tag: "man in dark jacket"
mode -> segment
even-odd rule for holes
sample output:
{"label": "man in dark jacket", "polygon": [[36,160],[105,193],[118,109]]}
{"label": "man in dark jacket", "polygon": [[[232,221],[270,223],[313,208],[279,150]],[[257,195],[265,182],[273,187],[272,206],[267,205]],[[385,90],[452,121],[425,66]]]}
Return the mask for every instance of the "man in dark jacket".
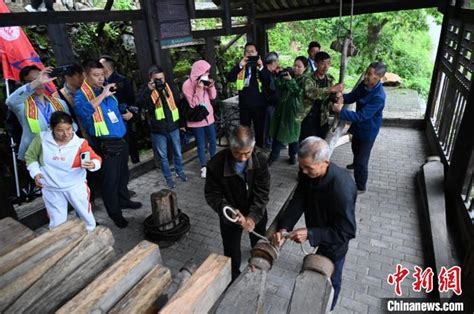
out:
{"label": "man in dark jacket", "polygon": [[291,231],[304,212],[306,227],[294,230],[290,233],[289,238],[295,242],[302,243],[308,239],[312,247],[318,247],[317,254],[328,257],[334,264],[335,268],[331,280],[334,290],[334,295],[331,310],[335,307],[341,286],[342,272],[349,241],[356,236],[355,206],[357,195],[355,183],[348,173],[329,161],[330,152],[327,143],[319,137],[312,136],[307,138],[301,143],[298,153],[298,157],[300,169],[299,182],[292,199],[279,223],[280,231],[274,234],[273,239],[281,246],[284,241],[282,233]]}
{"label": "man in dark jacket", "polygon": [[172,177],[168,159],[168,141],[170,141],[173,149],[174,163],[176,174],[182,181],[187,181],[188,179],[183,170],[182,154],[180,136],[180,127],[184,130],[184,119],[180,118],[178,107],[180,98],[178,93],[174,87],[167,83],[163,69],[158,66],[152,66],[149,70],[149,82],[143,86],[138,95],[137,104],[146,110],[153,143],[156,150],[160,158],[160,164],[167,184],[169,188],[174,188],[175,184]]}
{"label": "man in dark jacket", "polygon": [[[220,221],[220,227],[225,256],[231,257],[232,275],[233,280],[240,275],[241,254],[240,245],[242,230],[250,231],[254,230],[260,234],[265,234],[267,219],[266,205],[269,199],[270,179],[267,162],[267,157],[262,153],[254,151],[255,138],[250,128],[241,126],[232,131],[230,138],[230,147],[217,153],[208,163],[205,187],[205,199],[212,209],[218,213]],[[231,222],[223,216],[223,206],[229,206],[239,211],[239,225]],[[250,239],[252,247],[257,243],[258,238],[250,233]]]}
{"label": "man in dark jacket", "polygon": [[365,74],[363,82],[357,86],[354,91],[343,96],[343,102],[346,104],[356,102],[356,112],[350,111],[342,108],[343,104],[340,102],[334,106],[334,111],[339,113],[340,120],[350,121],[352,124],[348,132],[353,135],[351,147],[354,155],[353,163],[347,166],[348,169],[353,169],[355,179],[359,193],[364,193],[366,190],[366,185],[368,177],[368,166],[371,150],[377,136],[382,123],[382,114],[385,103],[385,93],[380,79],[386,74],[386,66],[381,62],[375,62],[370,64]]}
{"label": "man in dark jacket", "polygon": [[[231,69],[227,76],[228,81],[232,82],[236,82],[236,87],[239,94],[239,102],[240,124],[251,127],[253,121],[257,147],[263,147],[264,143],[264,132],[266,108],[266,101],[263,92],[261,73],[263,69],[263,62],[258,56],[258,52],[255,43],[247,43],[245,47],[243,59]],[[257,62],[250,58],[258,58]]]}
{"label": "man in dark jacket", "polygon": [[262,82],[262,87],[265,100],[267,104],[265,119],[264,142],[264,149],[271,149],[272,144],[272,140],[269,136],[270,123],[276,106],[278,102],[279,96],[279,92],[277,89],[276,84],[277,74],[279,70],[279,55],[275,52],[270,52],[265,56],[264,61],[264,67],[260,73],[261,78]]}
{"label": "man in dark jacket", "polygon": [[138,110],[135,106],[135,95],[133,86],[127,77],[117,72],[114,60],[110,55],[102,55],[99,61],[103,64],[107,83],[116,83],[116,91],[115,96],[119,103],[121,112],[125,112],[126,109],[134,114],[134,118],[127,122],[127,140],[129,144],[129,152],[132,163],[136,163],[140,162],[136,134],[136,122],[139,118]]}

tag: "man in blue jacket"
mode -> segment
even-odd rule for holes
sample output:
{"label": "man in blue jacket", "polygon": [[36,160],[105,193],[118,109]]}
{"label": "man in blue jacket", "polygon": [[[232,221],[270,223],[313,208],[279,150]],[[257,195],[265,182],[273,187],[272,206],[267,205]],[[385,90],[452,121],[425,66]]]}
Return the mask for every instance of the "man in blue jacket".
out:
{"label": "man in blue jacket", "polygon": [[[334,105],[334,111],[339,113],[339,118],[352,123],[349,132],[353,135],[351,147],[354,155],[353,163],[347,166],[348,169],[354,169],[354,176],[359,194],[365,192],[368,175],[368,165],[370,153],[382,123],[382,114],[385,104],[385,93],[382,85],[381,78],[386,74],[386,67],[384,63],[380,62],[373,62],[369,66],[365,74],[363,82],[357,86],[355,90],[350,93],[343,95],[343,100]],[[348,104],[356,102],[356,111],[354,112],[342,108],[343,104]]]}

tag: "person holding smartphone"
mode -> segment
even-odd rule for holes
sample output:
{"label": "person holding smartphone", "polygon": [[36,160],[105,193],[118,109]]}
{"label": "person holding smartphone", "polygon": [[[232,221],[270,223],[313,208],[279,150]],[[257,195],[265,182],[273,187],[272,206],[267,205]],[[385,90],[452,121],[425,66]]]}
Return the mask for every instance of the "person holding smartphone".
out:
{"label": "person holding smartphone", "polygon": [[263,90],[261,72],[264,67],[261,59],[258,54],[256,44],[248,42],[244,48],[244,57],[230,71],[227,76],[228,81],[236,83],[236,87],[239,95],[239,104],[240,124],[250,127],[253,122],[256,140],[256,145],[262,148],[264,145],[264,135],[266,108],[267,104]]}
{"label": "person holding smartphone", "polygon": [[96,171],[101,168],[102,158],[95,153],[86,140],[78,137],[75,133],[73,127],[73,121],[70,115],[64,112],[58,111],[51,114],[51,129],[38,133],[27,150],[25,157],[30,175],[35,181],[37,187],[41,188],[43,198],[50,221],[49,228],[54,228],[67,221],[68,202],[72,205],[81,219],[85,222],[87,231],[91,231],[95,228],[96,224],[91,208],[89,197],[90,193],[86,178],[86,171]]}

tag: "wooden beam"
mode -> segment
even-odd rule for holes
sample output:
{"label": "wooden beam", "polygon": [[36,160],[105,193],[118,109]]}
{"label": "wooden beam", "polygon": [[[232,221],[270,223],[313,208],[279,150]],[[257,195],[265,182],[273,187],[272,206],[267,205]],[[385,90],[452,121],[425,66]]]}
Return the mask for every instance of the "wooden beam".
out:
{"label": "wooden beam", "polygon": [[[196,10],[195,13],[195,17],[191,17],[196,19],[215,18],[222,18],[223,14],[223,10],[215,10],[209,9],[211,10]],[[250,13],[250,11],[245,9],[241,10],[242,9],[235,10],[237,9],[231,9],[230,12],[230,16],[234,17],[239,16],[248,16]]]}
{"label": "wooden beam", "polygon": [[170,314],[179,313],[183,314],[190,313],[207,313],[227,287],[231,280],[231,267],[230,258],[214,254],[211,254],[177,293],[173,297],[168,303],[159,313]]}
{"label": "wooden beam", "polygon": [[159,249],[157,245],[147,241],[142,241],[124,256],[105,271],[77,295],[63,306],[55,313],[62,314],[66,314],[75,312],[79,313],[94,312],[98,311],[105,312],[109,311],[121,298],[127,294],[134,285],[138,282],[156,265],[162,263]]}
{"label": "wooden beam", "polygon": [[71,43],[69,39],[70,37],[67,31],[65,24],[47,24],[47,31],[51,46],[53,49],[57,65],[62,65],[76,62],[75,61],[75,58]]}
{"label": "wooden beam", "polygon": [[[257,20],[261,20],[265,23],[274,23],[322,18],[335,17],[339,16],[339,3],[329,4],[312,6],[295,9],[277,10],[273,10],[266,12],[257,13],[256,18]],[[416,9],[424,8],[437,7],[445,3],[441,0],[419,0],[415,1],[403,0],[388,0],[381,4],[381,1],[373,0],[367,0],[365,1],[355,1],[354,10],[354,14],[357,15],[369,13],[393,11]],[[343,15],[350,15],[350,2],[345,2],[343,5]]]}
{"label": "wooden beam", "polygon": [[46,246],[42,245],[43,250],[38,251],[35,255],[31,256],[22,263],[0,276],[0,311],[2,312],[36,281],[50,268],[65,255],[72,250],[75,245],[86,235],[85,231],[80,229],[73,233],[68,229],[63,229],[58,233],[54,233],[54,237],[49,236],[43,237],[39,237],[29,242],[17,249],[4,256],[16,255],[20,252],[25,251],[23,247],[27,247],[33,250],[32,244],[35,240],[47,238],[49,245]]}
{"label": "wooden beam", "polygon": [[312,271],[302,271],[296,278],[288,310],[289,314],[307,313],[318,314],[328,313],[330,308],[334,292],[330,281],[327,277],[319,273]]}
{"label": "wooden beam", "polygon": [[0,220],[0,256],[2,256],[13,250],[17,248],[23,244],[35,238],[35,233],[30,229],[25,226],[19,222],[10,217],[8,217]]}
{"label": "wooden beam", "polygon": [[167,288],[171,282],[171,273],[169,269],[161,265],[157,265],[133,288],[107,313],[112,314],[116,314],[121,313],[125,314],[132,313],[152,313],[157,311],[154,308],[154,302],[163,292]]}
{"label": "wooden beam", "polygon": [[0,27],[11,26],[20,26],[39,25],[54,24],[77,23],[105,22],[116,21],[125,21],[142,20],[144,17],[142,10],[104,11],[106,10],[87,10],[83,11],[56,11],[38,12],[32,13],[28,12],[16,13],[6,13],[0,14]]}
{"label": "wooden beam", "polygon": [[239,34],[248,33],[250,27],[246,26],[240,26],[242,27],[237,27],[231,28],[230,33],[226,34],[224,30],[224,29],[203,30],[192,31],[192,34],[193,38],[197,38],[216,37],[230,35],[235,34]]}
{"label": "wooden beam", "polygon": [[115,253],[112,247],[114,240],[112,233],[108,228],[99,226],[89,233],[68,253],[47,271],[46,271],[42,277],[31,286],[5,311],[9,313],[52,313],[73,297],[96,277],[105,267],[111,263]]}

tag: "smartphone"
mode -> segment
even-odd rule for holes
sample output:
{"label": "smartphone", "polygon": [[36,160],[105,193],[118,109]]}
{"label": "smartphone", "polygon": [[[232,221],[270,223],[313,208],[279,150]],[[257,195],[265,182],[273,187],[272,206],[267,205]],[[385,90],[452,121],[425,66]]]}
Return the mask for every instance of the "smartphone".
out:
{"label": "smartphone", "polygon": [[112,87],[110,90],[113,92],[115,92],[119,90],[123,89],[124,85],[124,83],[122,82],[117,82],[116,84],[115,82],[115,87]]}
{"label": "smartphone", "polygon": [[259,59],[259,58],[258,54],[257,56],[248,56],[247,58],[247,62],[252,62],[256,63]]}
{"label": "smartphone", "polygon": [[85,162],[89,162],[91,161],[90,152],[84,152],[80,154],[81,161],[81,165],[85,163]]}

